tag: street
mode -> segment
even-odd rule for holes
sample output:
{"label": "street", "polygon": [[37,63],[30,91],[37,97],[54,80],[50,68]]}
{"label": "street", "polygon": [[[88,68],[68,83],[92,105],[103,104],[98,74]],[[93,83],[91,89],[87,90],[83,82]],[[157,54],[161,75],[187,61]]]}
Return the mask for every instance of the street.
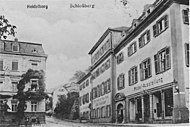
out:
{"label": "street", "polygon": [[46,127],[119,127],[117,126],[124,127],[162,127],[160,126],[165,127],[185,127],[189,126],[189,123],[177,124],[116,124],[106,123],[102,124],[98,123],[82,123],[72,122],[64,121],[51,117],[46,117],[46,124],[41,126]]}

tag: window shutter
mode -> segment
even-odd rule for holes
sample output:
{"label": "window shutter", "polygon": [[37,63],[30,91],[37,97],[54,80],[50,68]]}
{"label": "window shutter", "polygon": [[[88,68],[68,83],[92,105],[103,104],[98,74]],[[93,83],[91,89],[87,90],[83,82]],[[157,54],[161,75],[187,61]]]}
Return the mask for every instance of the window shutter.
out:
{"label": "window shutter", "polygon": [[142,37],[140,37],[139,40],[139,48],[143,47],[142,46]]}
{"label": "window shutter", "polygon": [[137,46],[135,41],[134,46],[134,52],[138,51],[137,50]]}
{"label": "window shutter", "polygon": [[140,79],[143,80],[143,76],[142,78],[143,75],[143,72],[142,63],[140,65]]}
{"label": "window shutter", "polygon": [[151,41],[150,40],[150,30],[148,30],[147,33],[147,42]]}
{"label": "window shutter", "polygon": [[123,79],[122,84],[123,89],[125,86],[125,76],[126,75],[122,74],[122,81]]}
{"label": "window shutter", "polygon": [[154,55],[155,68],[155,70],[156,75],[159,71],[159,68],[158,63],[159,65],[158,60],[158,55],[156,55],[158,54]]}
{"label": "window shutter", "polygon": [[137,71],[137,67],[135,67],[135,83],[138,82],[138,76],[137,73],[138,75]]}
{"label": "window shutter", "polygon": [[131,81],[130,76],[131,78],[130,71],[132,70],[129,70],[128,73],[128,79],[129,85],[131,85]]}
{"label": "window shutter", "polygon": [[130,52],[131,46],[129,46],[128,49],[128,56],[130,56]]}
{"label": "window shutter", "polygon": [[170,67],[170,51],[169,47],[167,48],[166,49],[166,69],[169,69]]}
{"label": "window shutter", "polygon": [[157,25],[155,25],[157,24],[153,25],[153,36],[156,37],[158,33]]}
{"label": "window shutter", "polygon": [[165,24],[165,29],[168,28],[169,24],[168,20],[168,16],[167,14],[164,18]]}

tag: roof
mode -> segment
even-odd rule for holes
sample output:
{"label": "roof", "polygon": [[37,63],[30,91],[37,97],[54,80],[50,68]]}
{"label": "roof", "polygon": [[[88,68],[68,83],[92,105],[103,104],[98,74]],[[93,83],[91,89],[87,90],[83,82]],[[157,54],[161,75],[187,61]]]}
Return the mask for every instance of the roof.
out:
{"label": "roof", "polygon": [[[0,53],[10,54],[21,55],[27,55],[38,56],[47,57],[47,56],[44,51],[42,45],[43,44],[35,43],[27,42],[23,42],[15,40],[16,41],[6,40],[0,40],[0,44],[1,48],[0,49]],[[12,50],[12,46],[13,44],[18,45],[19,45],[19,51],[17,52],[13,52]]]}
{"label": "roof", "polygon": [[85,80],[90,76],[91,76],[91,73],[90,72],[88,73],[77,82],[77,84],[79,84]]}
{"label": "roof", "polygon": [[92,48],[89,52],[88,54],[92,54],[102,42],[111,31],[117,32],[121,32],[128,29],[128,27],[122,26],[121,27],[113,28],[108,28],[99,39],[97,42]]}

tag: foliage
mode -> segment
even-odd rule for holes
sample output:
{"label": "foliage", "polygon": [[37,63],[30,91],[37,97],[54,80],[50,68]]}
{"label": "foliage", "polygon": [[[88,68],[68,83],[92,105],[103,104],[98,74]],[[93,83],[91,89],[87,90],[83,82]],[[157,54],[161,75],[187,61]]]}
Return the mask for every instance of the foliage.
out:
{"label": "foliage", "polygon": [[[24,111],[25,111],[27,107],[26,105],[26,101],[31,100],[35,100],[39,101],[47,97],[48,97],[46,93],[44,93],[45,88],[44,77],[45,79],[45,74],[43,70],[37,71],[39,70],[35,70],[29,69],[26,73],[22,75],[22,79],[20,80],[18,85],[17,86],[18,91],[16,97],[19,101],[19,103],[17,109],[17,114],[19,119],[21,120],[24,116]],[[39,88],[40,89],[35,92],[28,91],[24,91],[25,87],[26,84],[30,82],[30,79],[38,79]]]}
{"label": "foliage", "polygon": [[79,97],[79,94],[76,92],[72,92],[67,94],[67,98],[64,97],[66,96],[59,96],[61,97],[57,100],[59,100],[54,111],[56,116],[58,117],[67,118],[68,118],[71,112],[71,109],[74,103],[75,100],[77,100],[75,99]]}
{"label": "foliage", "polygon": [[9,24],[9,22],[4,16],[0,16],[0,39],[2,39],[2,36],[5,40],[9,34],[10,35],[15,36],[16,31],[15,33],[16,26]]}
{"label": "foliage", "polygon": [[83,78],[86,74],[85,72],[79,70],[75,72],[73,76],[70,80],[76,80],[76,82]]}

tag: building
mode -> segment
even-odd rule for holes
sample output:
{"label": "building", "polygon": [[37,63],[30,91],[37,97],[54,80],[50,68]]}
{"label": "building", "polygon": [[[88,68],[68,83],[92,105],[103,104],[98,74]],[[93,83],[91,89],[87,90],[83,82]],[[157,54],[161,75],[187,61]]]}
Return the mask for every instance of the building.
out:
{"label": "building", "polygon": [[[18,41],[18,39],[13,40],[15,41],[4,40],[0,40],[0,108],[2,111],[2,107],[4,100],[5,100],[9,101],[7,103],[10,108],[7,112],[12,112],[13,114],[17,111],[18,101],[18,100],[13,98],[13,96],[17,94],[17,85],[20,79],[22,74],[26,73],[28,69],[38,70],[42,70],[45,71],[46,69],[46,62],[47,56],[44,51],[41,44],[26,42],[22,42]],[[45,123],[45,99],[44,99],[40,101],[31,100],[26,102],[27,107],[25,111],[25,116],[29,117],[29,121],[34,121],[37,117],[40,119],[40,123]],[[25,85],[25,87],[24,91],[32,91],[37,92],[35,91],[39,89],[38,79],[31,79],[30,82]],[[8,120],[10,119],[11,122],[16,122],[16,118],[13,116],[10,118],[5,119]],[[33,90],[32,86],[36,86]],[[0,120],[2,120],[2,117],[0,117]]]}
{"label": "building", "polygon": [[79,84],[79,113],[80,111],[79,115],[80,119],[90,120],[91,103],[92,98],[90,97],[92,97],[91,94],[91,85],[92,85],[90,81],[90,73],[89,73],[83,77],[83,78],[76,83]]}
{"label": "building", "polygon": [[[168,123],[189,122],[189,41],[189,0],[157,0],[152,4],[144,5],[144,10],[142,14],[138,19],[134,19],[131,25],[131,27],[123,29],[112,29],[108,28],[98,41],[92,48],[89,53],[91,56],[91,67],[90,74],[81,80],[79,84],[82,86],[83,82],[85,82],[86,78],[90,78],[91,86],[91,107],[90,120],[93,122],[106,122],[129,123]],[[86,93],[85,90],[80,90],[80,98]],[[83,109],[79,111],[82,113]]]}
{"label": "building", "polygon": [[189,0],[158,0],[151,5],[146,5],[142,14],[138,19],[133,21],[130,32],[126,37],[114,50],[115,55],[117,56],[116,73],[116,87],[115,102],[116,122],[120,123],[131,122],[154,123],[168,123],[187,122],[189,118],[189,42]]}

